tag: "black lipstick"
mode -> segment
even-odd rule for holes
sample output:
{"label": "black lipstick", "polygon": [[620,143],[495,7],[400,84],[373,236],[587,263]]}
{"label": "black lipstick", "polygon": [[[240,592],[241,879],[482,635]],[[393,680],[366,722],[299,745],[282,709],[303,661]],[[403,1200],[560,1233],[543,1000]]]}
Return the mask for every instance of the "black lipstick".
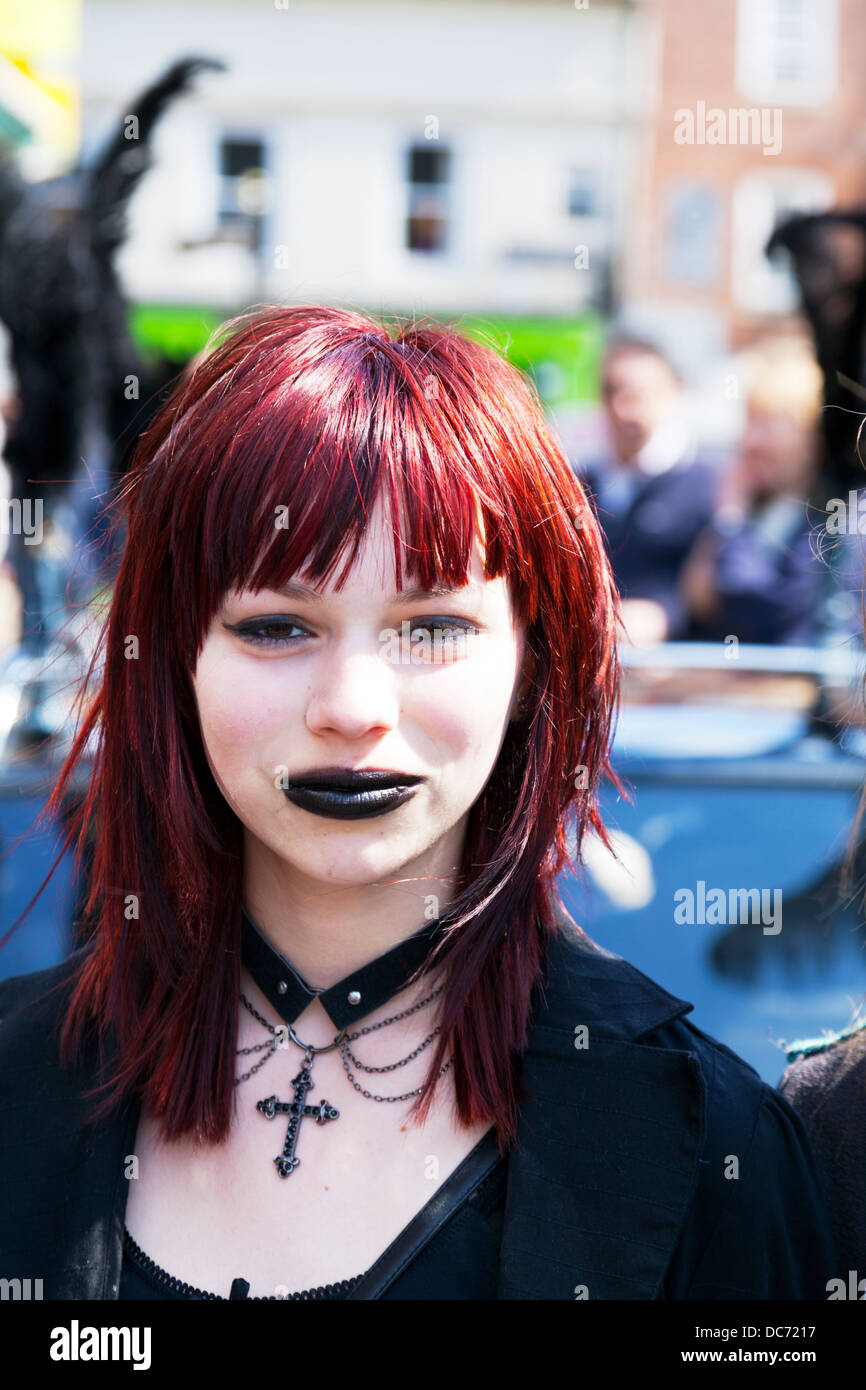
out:
{"label": "black lipstick", "polygon": [[395,809],[411,798],[422,778],[408,774],[384,769],[365,769],[325,768],[289,778],[289,786],[283,789],[285,797],[293,804],[315,815],[338,819],[361,819],[383,815]]}

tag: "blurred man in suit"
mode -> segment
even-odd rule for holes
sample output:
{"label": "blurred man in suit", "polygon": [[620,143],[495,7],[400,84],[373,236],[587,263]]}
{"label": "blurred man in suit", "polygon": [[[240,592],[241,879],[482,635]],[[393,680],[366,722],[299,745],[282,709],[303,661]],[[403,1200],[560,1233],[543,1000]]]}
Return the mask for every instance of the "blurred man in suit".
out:
{"label": "blurred man in suit", "polygon": [[628,639],[636,643],[680,639],[687,635],[690,615],[678,588],[679,574],[696,535],[711,518],[718,470],[706,460],[699,459],[682,413],[682,383],[670,362],[653,343],[634,337],[617,337],[609,343],[603,359],[601,392],[610,442],[610,456],[577,467],[580,479],[593,497],[623,601],[623,619]]}

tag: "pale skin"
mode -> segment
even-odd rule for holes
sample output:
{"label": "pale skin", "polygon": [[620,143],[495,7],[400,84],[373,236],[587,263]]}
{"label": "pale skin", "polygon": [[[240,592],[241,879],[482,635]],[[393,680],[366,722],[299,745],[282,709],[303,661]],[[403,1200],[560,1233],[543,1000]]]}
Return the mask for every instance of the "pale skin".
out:
{"label": "pale skin", "polygon": [[[206,753],[218,785],[244,826],[244,903],[260,928],[312,987],[325,989],[410,935],[451,900],[469,813],[491,774],[525,681],[525,633],[515,619],[506,579],[485,580],[477,537],[467,585],[443,597],[397,597],[392,536],[388,520],[377,507],[350,576],[340,593],[328,581],[317,597],[232,591],[207,633],[193,678]],[[251,1296],[298,1290],[348,1278],[367,1270],[492,1126],[486,1121],[465,1128],[456,1122],[450,1069],[441,1079],[431,1115],[421,1128],[409,1119],[410,1102],[377,1105],[352,1089],[336,1049],[314,1059],[311,1101],[326,1100],[340,1110],[340,1118],[324,1126],[303,1120],[297,1151],[302,1163],[288,1179],[280,1179],[271,1160],[282,1148],[286,1122],[265,1120],[254,1104],[272,1092],[287,1100],[302,1053],[292,1045],[236,1089],[235,1114],[226,1144],[198,1149],[189,1138],[166,1146],[150,1113],[143,1113],[135,1145],[140,1177],[130,1182],[125,1224],[147,1254],[170,1273],[195,1286],[227,1296],[234,1276],[249,1280]],[[391,813],[370,820],[342,821],[315,816],[289,803],[274,779],[331,764],[394,769],[424,777],[416,796]],[[435,1028],[436,999],[413,1016],[351,1044],[366,1065],[383,1065],[405,1057]],[[454,651],[397,660],[382,636],[407,622],[444,631],[449,623],[464,631]],[[419,1087],[430,1065],[433,1045],[396,1072],[358,1078],[373,1093],[399,1095]],[[293,1023],[299,1038],[316,1046],[332,1043],[337,1030],[316,1000]],[[422,999],[436,982],[428,976],[357,1021],[359,1026],[378,1022]],[[265,1031],[239,1003],[239,1047],[265,1041]],[[282,1021],[243,970],[242,988],[256,1009],[275,1026]],[[249,623],[266,619],[279,644],[256,645],[248,639]],[[263,1055],[238,1059],[237,1076]]]}

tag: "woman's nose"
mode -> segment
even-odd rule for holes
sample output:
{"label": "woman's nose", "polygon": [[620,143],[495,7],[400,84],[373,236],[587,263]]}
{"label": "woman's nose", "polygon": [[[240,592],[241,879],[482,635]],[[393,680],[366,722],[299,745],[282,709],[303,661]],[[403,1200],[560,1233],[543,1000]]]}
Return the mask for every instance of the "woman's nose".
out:
{"label": "woman's nose", "polygon": [[313,686],[308,698],[305,719],[310,732],[319,733],[336,732],[349,739],[356,739],[373,729],[388,729],[396,726],[400,712],[400,702],[397,694],[394,668],[377,652],[354,652],[343,654],[334,652],[322,664],[314,679]]}

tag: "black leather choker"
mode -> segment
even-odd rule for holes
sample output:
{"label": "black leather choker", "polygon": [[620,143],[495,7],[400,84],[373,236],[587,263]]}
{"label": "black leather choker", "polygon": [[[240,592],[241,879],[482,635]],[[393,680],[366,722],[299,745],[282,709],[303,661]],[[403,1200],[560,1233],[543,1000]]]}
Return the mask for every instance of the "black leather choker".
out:
{"label": "black leather choker", "polygon": [[286,1024],[292,1025],[314,998],[318,998],[334,1025],[340,1030],[375,1010],[399,992],[422,963],[447,926],[441,917],[425,923],[416,933],[326,990],[316,990],[307,983],[282,954],[272,947],[244,908],[242,914],[242,961],[257,986]]}

